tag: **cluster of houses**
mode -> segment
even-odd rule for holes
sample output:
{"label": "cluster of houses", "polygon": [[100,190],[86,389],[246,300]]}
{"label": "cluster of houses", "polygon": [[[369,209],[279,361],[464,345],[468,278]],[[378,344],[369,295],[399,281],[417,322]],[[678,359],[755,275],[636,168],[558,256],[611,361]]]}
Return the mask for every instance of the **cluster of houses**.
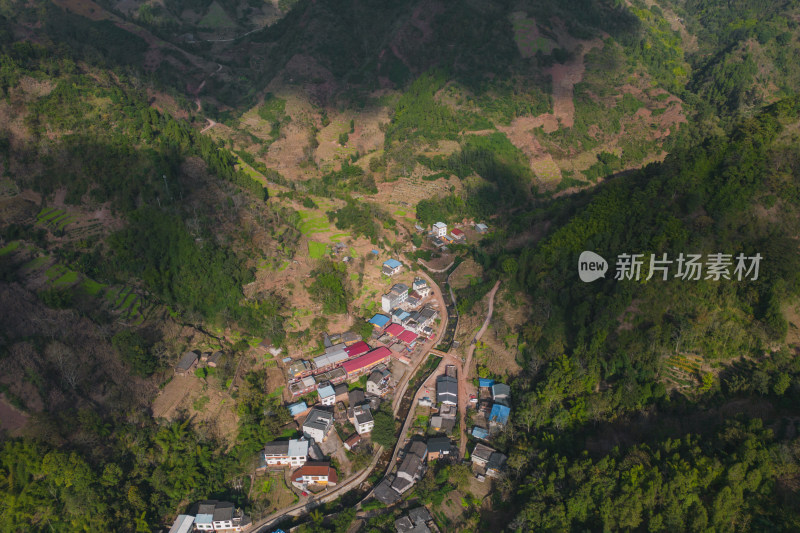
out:
{"label": "cluster of houses", "polygon": [[302,359],[293,360],[287,357],[284,361],[287,365],[286,369],[290,395],[294,398],[314,392],[322,390],[321,399],[330,395],[330,387],[355,379],[372,370],[379,365],[387,363],[392,356],[392,352],[386,346],[372,347],[356,335],[350,334],[345,341],[327,346],[323,354],[313,358],[310,362]]}
{"label": "cluster of houses", "polygon": [[191,509],[189,514],[178,516],[170,529],[168,533],[186,533],[199,531],[204,532],[227,533],[240,533],[248,531],[252,526],[252,520],[240,509],[235,507],[233,503],[214,500],[207,500],[196,503]]}
{"label": "cluster of houses", "polygon": [[[328,384],[317,389],[320,401],[310,408],[303,400],[288,405],[291,416],[303,422],[299,425],[303,436],[297,439],[271,441],[264,446],[259,469],[288,468],[295,469],[291,476],[292,484],[300,490],[334,486],[338,481],[338,476],[334,468],[326,461],[320,447],[330,436],[337,421],[349,420],[356,432],[344,441],[345,449],[352,450],[374,429],[373,411],[379,407],[382,398],[392,390],[392,376],[387,367],[382,364],[373,368],[366,382],[365,391],[360,389],[350,390],[344,382],[335,386]],[[346,409],[345,402],[349,405]]]}
{"label": "cluster of houses", "polygon": [[507,384],[495,382],[494,380],[485,378],[479,378],[479,389],[481,397],[479,401],[479,411],[485,416],[488,428],[477,425],[473,427],[472,434],[476,439],[488,440],[492,434],[502,429],[508,422],[510,414],[510,408],[509,404],[510,400],[511,390]]}
{"label": "cluster of houses", "polygon": [[[449,244],[461,244],[466,242],[466,235],[462,229],[457,228],[453,228],[448,232],[447,224],[443,222],[437,222],[432,225],[428,235],[433,245],[441,250],[446,251]],[[480,234],[486,234],[489,227],[482,223],[478,223],[473,226],[476,232]],[[422,231],[422,228],[418,226],[417,229]]]}
{"label": "cluster of houses", "polygon": [[436,400],[434,403],[428,395],[419,399],[419,405],[423,407],[430,407],[435,409],[435,414],[430,417],[430,426],[433,431],[449,434],[453,431],[456,422],[458,399],[458,384],[455,365],[447,365],[445,374],[438,376],[436,382]]}
{"label": "cluster of houses", "polygon": [[213,368],[217,367],[221,362],[223,355],[223,351],[207,352],[199,352],[194,350],[185,352],[181,357],[174,369],[176,375],[182,376],[190,374],[199,365],[204,365]]}

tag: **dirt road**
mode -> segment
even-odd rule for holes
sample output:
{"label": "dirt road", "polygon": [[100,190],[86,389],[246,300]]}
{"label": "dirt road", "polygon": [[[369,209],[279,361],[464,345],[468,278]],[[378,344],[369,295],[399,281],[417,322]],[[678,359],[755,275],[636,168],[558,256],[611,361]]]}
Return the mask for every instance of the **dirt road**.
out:
{"label": "dirt road", "polygon": [[480,329],[476,334],[467,350],[466,358],[458,379],[459,389],[459,405],[460,427],[461,433],[459,451],[462,458],[465,456],[467,439],[466,412],[469,405],[469,401],[467,391],[467,386],[472,359],[476,346],[477,342],[484,334],[492,318],[495,296],[500,284],[499,279],[488,294],[489,298],[488,310],[486,318]]}

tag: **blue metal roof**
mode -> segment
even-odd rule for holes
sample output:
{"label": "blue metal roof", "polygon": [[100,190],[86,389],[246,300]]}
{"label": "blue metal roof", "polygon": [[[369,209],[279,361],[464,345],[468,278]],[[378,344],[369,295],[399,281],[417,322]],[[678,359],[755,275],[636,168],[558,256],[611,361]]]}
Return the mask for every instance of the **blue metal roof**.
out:
{"label": "blue metal roof", "polygon": [[387,259],[383,264],[383,265],[393,269],[401,266],[401,264],[398,260],[394,259]]}
{"label": "blue metal roof", "polygon": [[508,422],[508,420],[510,413],[510,408],[504,405],[499,404],[495,403],[492,408],[491,413],[490,411],[489,421],[504,425]]}
{"label": "blue metal roof", "polygon": [[488,431],[484,428],[477,426],[473,427],[472,435],[475,437],[479,439],[486,439],[489,435]]}
{"label": "blue metal roof", "polygon": [[297,402],[288,406],[288,411],[289,409],[291,416],[295,416],[307,410],[308,408],[307,404],[303,401]]}
{"label": "blue metal roof", "polygon": [[382,328],[384,326],[391,320],[387,316],[380,314],[375,314],[369,321],[370,323]]}
{"label": "blue metal roof", "polygon": [[327,386],[319,387],[318,391],[320,398],[327,398],[331,396],[335,396],[335,392],[332,386],[330,385],[325,385]]}
{"label": "blue metal roof", "polygon": [[479,378],[479,387],[483,388],[486,387],[490,387],[495,383],[493,379],[485,378]]}
{"label": "blue metal roof", "polygon": [[379,255],[379,251],[375,249],[374,249],[370,251],[372,252],[371,253],[375,255]]}

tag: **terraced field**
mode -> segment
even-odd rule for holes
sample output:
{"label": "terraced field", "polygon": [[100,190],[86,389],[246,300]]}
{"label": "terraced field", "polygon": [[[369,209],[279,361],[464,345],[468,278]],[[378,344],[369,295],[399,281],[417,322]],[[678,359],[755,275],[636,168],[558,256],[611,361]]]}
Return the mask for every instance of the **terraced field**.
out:
{"label": "terraced field", "polygon": [[665,378],[672,383],[678,388],[693,388],[699,384],[698,378],[703,361],[702,356],[691,354],[676,354],[667,359],[665,366]]}

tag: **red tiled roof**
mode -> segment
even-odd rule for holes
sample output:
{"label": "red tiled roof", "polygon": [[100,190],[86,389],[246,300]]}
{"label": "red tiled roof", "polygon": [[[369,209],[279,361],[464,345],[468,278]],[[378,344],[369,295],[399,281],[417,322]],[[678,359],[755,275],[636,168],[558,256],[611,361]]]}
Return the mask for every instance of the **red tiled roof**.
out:
{"label": "red tiled roof", "polygon": [[464,235],[463,231],[462,231],[458,229],[453,229],[451,232],[452,235],[459,236]]}
{"label": "red tiled roof", "polygon": [[398,340],[399,340],[405,343],[410,343],[417,339],[417,335],[411,331],[405,329],[402,333],[397,336]]}
{"label": "red tiled roof", "polygon": [[329,463],[316,463],[308,462],[292,474],[292,481],[299,481],[304,476],[327,476],[329,482],[335,483],[338,482],[338,476],[335,470],[329,466]]}
{"label": "red tiled roof", "polygon": [[344,348],[349,357],[356,357],[364,354],[368,352],[371,348],[366,342],[362,341],[358,341],[352,345]]}
{"label": "red tiled roof", "polygon": [[362,356],[348,360],[342,363],[341,367],[349,374],[374,365],[383,360],[391,356],[391,352],[388,347],[383,346],[377,348]]}
{"label": "red tiled roof", "polygon": [[385,333],[390,334],[388,335],[396,336],[403,332],[404,328],[399,324],[394,323],[390,325],[385,329]]}
{"label": "red tiled roof", "polygon": [[346,444],[352,447],[354,445],[361,441],[362,437],[358,434],[354,434],[345,441],[344,444]]}

